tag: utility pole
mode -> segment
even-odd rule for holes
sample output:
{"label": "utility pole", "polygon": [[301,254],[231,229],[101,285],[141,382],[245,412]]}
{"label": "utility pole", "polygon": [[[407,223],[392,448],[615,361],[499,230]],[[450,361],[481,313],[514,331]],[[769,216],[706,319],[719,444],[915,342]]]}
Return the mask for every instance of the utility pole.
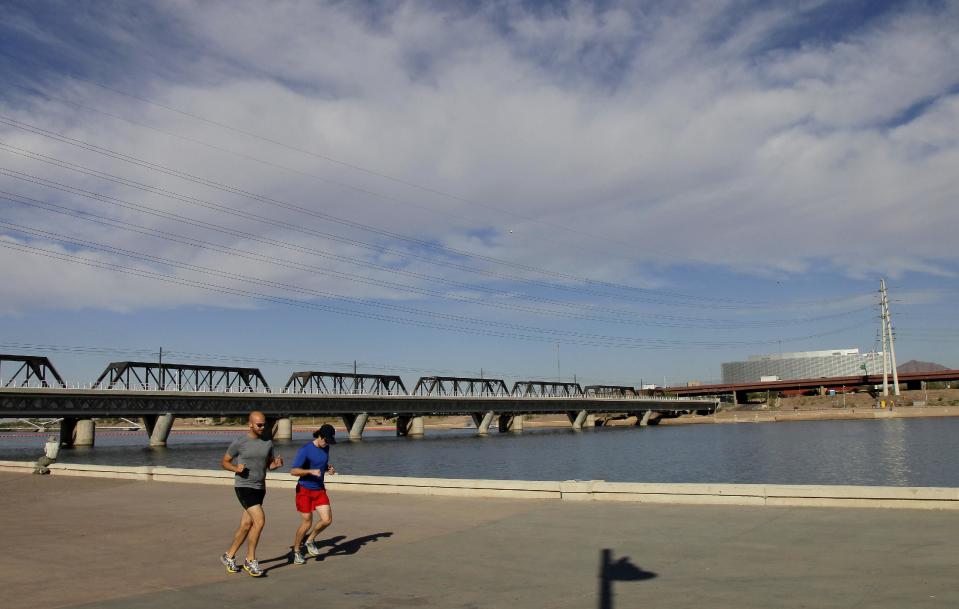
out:
{"label": "utility pole", "polygon": [[164,378],[163,367],[162,362],[163,352],[162,345],[159,349],[158,367],[159,371],[159,390],[163,391],[165,387]]}
{"label": "utility pole", "polygon": [[560,353],[560,344],[558,343],[556,344],[557,354],[557,382],[561,383],[561,376]]}
{"label": "utility pole", "polygon": [[888,395],[888,386],[885,366],[887,362],[887,355],[886,350],[888,350],[893,377],[893,385],[894,395],[900,395],[898,380],[898,375],[894,347],[894,339],[892,330],[891,315],[889,309],[889,301],[884,279],[881,279],[881,292],[883,343],[884,357],[884,395]]}
{"label": "utility pole", "polygon": [[883,396],[888,396],[888,354],[886,328],[885,322],[886,316],[886,304],[885,300],[886,296],[884,280],[881,280],[881,287],[880,291],[881,297],[881,335],[883,362]]}
{"label": "utility pole", "polygon": [[888,337],[891,359],[891,366],[893,378],[893,383],[894,395],[899,396],[900,394],[898,379],[898,375],[897,364],[894,345],[894,336],[892,327],[891,316],[889,305],[888,292],[886,293],[886,317]]}

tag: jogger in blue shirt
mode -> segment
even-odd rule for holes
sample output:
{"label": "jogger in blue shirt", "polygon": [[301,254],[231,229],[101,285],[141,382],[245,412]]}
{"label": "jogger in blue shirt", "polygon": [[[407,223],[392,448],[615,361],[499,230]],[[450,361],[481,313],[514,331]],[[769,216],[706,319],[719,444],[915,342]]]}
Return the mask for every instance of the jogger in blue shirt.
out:
{"label": "jogger in blue shirt", "polygon": [[[315,543],[315,537],[332,523],[332,512],[324,481],[325,473],[335,474],[335,470],[329,462],[329,446],[336,443],[335,430],[330,424],[323,424],[313,435],[313,440],[299,449],[291,465],[290,475],[299,477],[295,497],[296,508],[302,519],[296,531],[292,548],[292,563],[297,564],[306,564],[303,552],[303,541],[306,536],[305,551],[311,556],[317,556],[320,552]],[[317,512],[318,520],[314,528],[313,524],[313,511]]]}

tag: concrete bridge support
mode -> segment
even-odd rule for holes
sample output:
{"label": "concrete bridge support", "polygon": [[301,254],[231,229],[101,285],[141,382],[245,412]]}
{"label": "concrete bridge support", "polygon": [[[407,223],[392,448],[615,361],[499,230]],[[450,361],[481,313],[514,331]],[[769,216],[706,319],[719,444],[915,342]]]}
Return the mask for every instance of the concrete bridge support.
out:
{"label": "concrete bridge support", "polygon": [[587,416],[587,411],[583,410],[579,411],[567,412],[567,415],[572,425],[573,431],[581,431],[583,427],[583,424]]}
{"label": "concrete bridge support", "polygon": [[470,416],[477,427],[477,435],[486,436],[489,432],[489,428],[494,416],[494,411],[490,411],[483,413],[474,413]]}
{"label": "concrete bridge support", "polygon": [[150,438],[149,443],[149,447],[165,447],[174,421],[174,415],[170,413],[162,415],[149,415],[142,417],[146,431]]}
{"label": "concrete bridge support", "polygon": [[347,414],[342,417],[349,432],[349,440],[360,440],[369,417],[368,413],[361,413],[357,414]]}
{"label": "concrete bridge support", "polygon": [[60,445],[64,447],[73,447],[73,438],[76,426],[76,419],[64,417],[60,422]]}
{"label": "concrete bridge support", "polygon": [[277,418],[273,426],[273,440],[278,441],[292,441],[292,419],[289,417],[281,417]]}
{"label": "concrete bridge support", "polygon": [[588,414],[584,422],[584,427],[591,428],[596,426],[597,418],[596,414]]}
{"label": "concrete bridge support", "polygon": [[62,420],[60,426],[60,442],[62,446],[71,447],[92,447],[95,443],[95,424],[92,418],[79,418],[67,417]]}
{"label": "concrete bridge support", "polygon": [[420,437],[424,435],[424,420],[422,416],[416,416],[400,415],[397,419],[397,436],[407,436]]}
{"label": "concrete bridge support", "polygon": [[498,421],[498,428],[500,432],[511,432],[518,433],[523,431],[523,422],[522,415],[518,414],[514,415],[508,414],[500,414]]}
{"label": "concrete bridge support", "polygon": [[663,417],[663,413],[647,410],[641,413],[637,418],[636,426],[644,427],[650,425],[658,425]]}

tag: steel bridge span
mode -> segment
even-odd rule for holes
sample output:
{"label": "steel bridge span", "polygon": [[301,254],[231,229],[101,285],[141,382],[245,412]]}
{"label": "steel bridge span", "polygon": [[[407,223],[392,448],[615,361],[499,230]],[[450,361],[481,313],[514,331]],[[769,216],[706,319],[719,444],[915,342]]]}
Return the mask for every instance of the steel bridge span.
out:
{"label": "steel bridge span", "polygon": [[0,388],[0,416],[7,418],[61,418],[61,444],[89,447],[94,442],[95,418],[143,418],[151,446],[164,446],[175,417],[221,417],[244,416],[255,409],[267,415],[275,440],[287,440],[292,438],[292,416],[322,416],[343,418],[351,439],[360,439],[369,416],[380,416],[396,420],[397,435],[423,435],[423,418],[431,416],[466,415],[472,418],[479,434],[485,435],[495,420],[500,431],[522,431],[523,414],[566,414],[575,430],[594,423],[597,415],[616,417],[636,416],[640,425],[655,424],[662,419],[695,413],[711,414],[719,404],[715,399],[698,399],[635,397],[536,397],[500,395],[383,395],[175,391],[104,389]]}
{"label": "steel bridge span", "polygon": [[[352,439],[359,439],[371,414],[395,420],[397,435],[423,435],[425,416],[469,415],[483,436],[495,419],[501,431],[521,431],[525,414],[566,414],[575,430],[595,423],[598,414],[616,418],[635,416],[640,425],[657,424],[659,420],[691,413],[710,414],[719,406],[716,398],[674,398],[642,396],[635,388],[624,386],[581,386],[575,382],[519,381],[510,390],[501,379],[430,376],[420,378],[412,392],[408,392],[399,376],[315,371],[294,372],[280,392],[273,392],[258,369],[154,362],[112,362],[88,388],[68,388],[47,357],[0,354],[0,418],[52,418],[60,421],[61,444],[86,447],[94,444],[96,418],[142,418],[152,446],[165,446],[175,417],[241,417],[256,409],[269,418],[271,436],[279,440],[292,439],[292,416],[342,417]],[[4,380],[2,368],[14,371]]]}

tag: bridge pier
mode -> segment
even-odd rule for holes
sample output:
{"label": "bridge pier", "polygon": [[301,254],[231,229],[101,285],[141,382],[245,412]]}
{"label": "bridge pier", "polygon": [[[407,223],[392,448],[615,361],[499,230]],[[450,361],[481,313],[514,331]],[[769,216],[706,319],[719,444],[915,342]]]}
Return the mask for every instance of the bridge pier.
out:
{"label": "bridge pier", "polygon": [[399,415],[397,419],[397,436],[411,436],[420,437],[424,435],[424,421],[422,416]]}
{"label": "bridge pier", "polygon": [[588,411],[584,410],[579,411],[567,412],[567,415],[572,425],[572,429],[575,431],[581,431],[583,427],[583,424],[587,416],[587,412]]}
{"label": "bridge pier", "polygon": [[494,415],[494,411],[488,411],[484,413],[472,413],[471,417],[477,428],[477,435],[484,436],[488,435],[489,431],[489,427],[493,419]]}
{"label": "bridge pier", "polygon": [[584,426],[588,428],[596,427],[597,417],[595,414],[588,414],[584,422]]}
{"label": "bridge pier", "polygon": [[149,447],[165,447],[167,444],[167,440],[174,421],[174,415],[170,413],[160,415],[148,415],[143,417],[144,426],[149,437]]}
{"label": "bridge pier", "polygon": [[73,442],[77,419],[64,417],[60,422],[60,445],[64,447],[73,447]]}
{"label": "bridge pier", "polygon": [[71,447],[92,447],[95,443],[95,424],[92,418],[82,418],[66,417],[62,419],[60,426],[60,442],[62,446]]}
{"label": "bridge pier", "polygon": [[272,426],[272,439],[276,441],[283,441],[287,442],[292,440],[292,419],[289,417],[281,417],[276,419]]}
{"label": "bridge pier", "polygon": [[511,414],[501,414],[498,419],[498,428],[500,432],[511,432],[518,433],[523,431],[523,422],[522,415],[518,414],[513,415]]}
{"label": "bridge pier", "polygon": [[650,410],[642,411],[642,415],[637,417],[636,425],[643,427],[650,425],[658,425],[661,421],[663,417],[663,413]]}
{"label": "bridge pier", "polygon": [[368,413],[360,413],[358,414],[349,414],[343,415],[344,422],[349,432],[349,440],[361,440],[369,415]]}

